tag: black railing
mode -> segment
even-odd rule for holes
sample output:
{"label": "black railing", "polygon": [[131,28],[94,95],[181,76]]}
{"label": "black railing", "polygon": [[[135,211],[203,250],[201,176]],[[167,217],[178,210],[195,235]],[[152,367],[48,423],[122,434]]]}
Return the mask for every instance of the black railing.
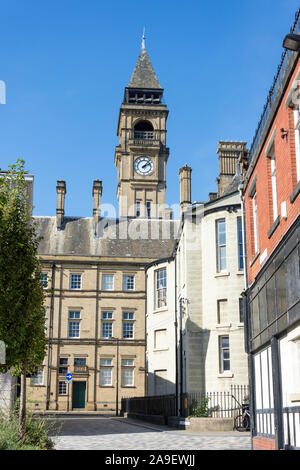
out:
{"label": "black railing", "polygon": [[300,406],[294,406],[292,407],[287,407],[283,408],[284,428],[284,438],[285,448],[287,449],[300,450]]}
{"label": "black railing", "polygon": [[[192,392],[183,394],[180,405],[181,416],[185,417],[189,416],[210,417],[233,418],[242,412],[244,403],[248,402],[249,390],[248,385],[232,385],[229,391],[200,393],[202,392]],[[176,416],[177,409],[176,402],[176,395],[172,395],[152,396],[144,397],[122,398],[121,403],[121,412],[134,413],[145,415],[159,415],[167,417],[172,416]]]}
{"label": "black railing", "polygon": [[176,416],[176,395],[163,395],[161,396],[136,397],[130,398],[122,398],[121,403],[121,412],[135,413],[143,415],[147,415]]}
{"label": "black railing", "polygon": [[154,136],[154,132],[152,131],[134,131],[134,139],[144,139],[148,140],[149,139],[153,140]]}
{"label": "black railing", "polygon": [[[269,91],[265,105],[256,130],[255,135],[253,139],[249,153],[249,161],[253,157],[263,131],[265,125],[275,100],[283,78],[287,69],[288,63],[292,52],[286,49],[282,54],[280,63],[278,67],[277,72],[274,78],[273,83]],[[290,32],[295,34],[299,33],[300,25],[300,7],[295,16],[295,20]]]}
{"label": "black railing", "polygon": [[204,393],[198,392],[191,392],[183,396],[182,415],[187,416],[212,417],[227,418],[233,418],[243,411],[243,405],[249,401],[249,389],[248,385],[232,385],[229,391],[208,392]]}

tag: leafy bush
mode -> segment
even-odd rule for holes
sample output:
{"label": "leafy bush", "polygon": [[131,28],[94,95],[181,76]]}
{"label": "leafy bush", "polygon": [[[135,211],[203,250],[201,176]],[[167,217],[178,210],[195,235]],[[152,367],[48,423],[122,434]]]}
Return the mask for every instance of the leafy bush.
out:
{"label": "leafy bush", "polygon": [[0,416],[0,450],[50,450],[54,448],[54,443],[49,434],[52,433],[55,424],[47,422],[44,418],[36,417],[29,413],[27,414],[24,438],[20,441],[19,432],[18,416],[16,412],[12,412],[9,416]]}
{"label": "leafy bush", "polygon": [[189,416],[194,417],[208,417],[208,402],[211,398],[207,397],[201,400],[199,404],[197,400],[193,400],[189,408]]}

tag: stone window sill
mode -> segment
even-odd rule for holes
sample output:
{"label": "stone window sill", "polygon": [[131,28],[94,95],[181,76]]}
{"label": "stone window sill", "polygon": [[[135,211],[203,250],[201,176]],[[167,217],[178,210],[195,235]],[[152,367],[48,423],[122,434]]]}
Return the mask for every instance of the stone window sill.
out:
{"label": "stone window sill", "polygon": [[218,374],[218,378],[231,378],[235,375],[233,373],[229,372],[223,372],[225,373]]}
{"label": "stone window sill", "polygon": [[221,324],[217,324],[216,327],[217,328],[229,328],[233,325],[230,323],[219,323]]}
{"label": "stone window sill", "polygon": [[164,347],[166,348],[154,348],[153,351],[155,352],[164,351],[168,351],[169,349],[169,347]]}
{"label": "stone window sill", "polygon": [[295,187],[290,197],[290,202],[293,204],[300,192],[300,180]]}
{"label": "stone window sill", "polygon": [[224,272],[219,272],[215,274],[215,278],[221,277],[225,277],[230,275],[230,272],[226,271],[222,271]]}
{"label": "stone window sill", "polygon": [[260,255],[260,251],[258,250],[255,254],[250,262],[250,267],[253,265],[259,256]]}
{"label": "stone window sill", "polygon": [[268,238],[270,239],[277,228],[279,226],[280,222],[280,216],[278,216],[273,223],[269,231],[268,232]]}

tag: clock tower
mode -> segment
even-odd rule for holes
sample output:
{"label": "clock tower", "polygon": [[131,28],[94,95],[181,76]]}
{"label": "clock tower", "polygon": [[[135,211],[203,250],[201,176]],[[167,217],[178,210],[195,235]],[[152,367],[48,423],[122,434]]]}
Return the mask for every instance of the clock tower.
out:
{"label": "clock tower", "polygon": [[143,36],[142,45],[140,53],[129,83],[125,90],[123,103],[120,108],[117,133],[120,142],[115,151],[115,162],[118,172],[118,183],[117,194],[119,205],[119,217],[161,218],[170,217],[169,212],[165,208],[166,174],[166,166],[170,150],[166,146],[166,123],[168,112],[166,105],[162,103],[163,90],[158,81],[146,50]]}

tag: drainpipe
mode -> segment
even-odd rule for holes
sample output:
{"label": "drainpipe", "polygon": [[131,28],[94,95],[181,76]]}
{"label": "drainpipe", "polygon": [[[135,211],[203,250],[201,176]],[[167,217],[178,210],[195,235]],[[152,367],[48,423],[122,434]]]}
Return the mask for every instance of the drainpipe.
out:
{"label": "drainpipe", "polygon": [[178,331],[177,310],[177,252],[175,248],[173,255],[174,255],[175,272],[174,277],[175,275],[175,302],[174,307],[175,315],[174,319],[175,333],[175,386],[176,406],[176,416],[180,415],[179,414],[178,395],[178,341],[178,334],[177,329]]}
{"label": "drainpipe", "polygon": [[51,294],[50,311],[49,327],[49,331],[48,348],[49,348],[48,355],[47,380],[47,387],[46,406],[46,410],[50,409],[49,408],[50,402],[51,377],[52,354],[53,327],[53,323],[54,303],[54,298],[55,276],[55,270],[56,266],[54,262],[52,265]]}
{"label": "drainpipe", "polygon": [[248,286],[248,284],[247,286],[248,280],[247,257],[246,238],[245,217],[245,206],[243,192],[242,194],[243,185],[239,185],[239,190],[241,202],[241,207],[242,215],[241,220],[242,218],[242,233],[243,253],[244,273],[244,288],[246,292]]}

